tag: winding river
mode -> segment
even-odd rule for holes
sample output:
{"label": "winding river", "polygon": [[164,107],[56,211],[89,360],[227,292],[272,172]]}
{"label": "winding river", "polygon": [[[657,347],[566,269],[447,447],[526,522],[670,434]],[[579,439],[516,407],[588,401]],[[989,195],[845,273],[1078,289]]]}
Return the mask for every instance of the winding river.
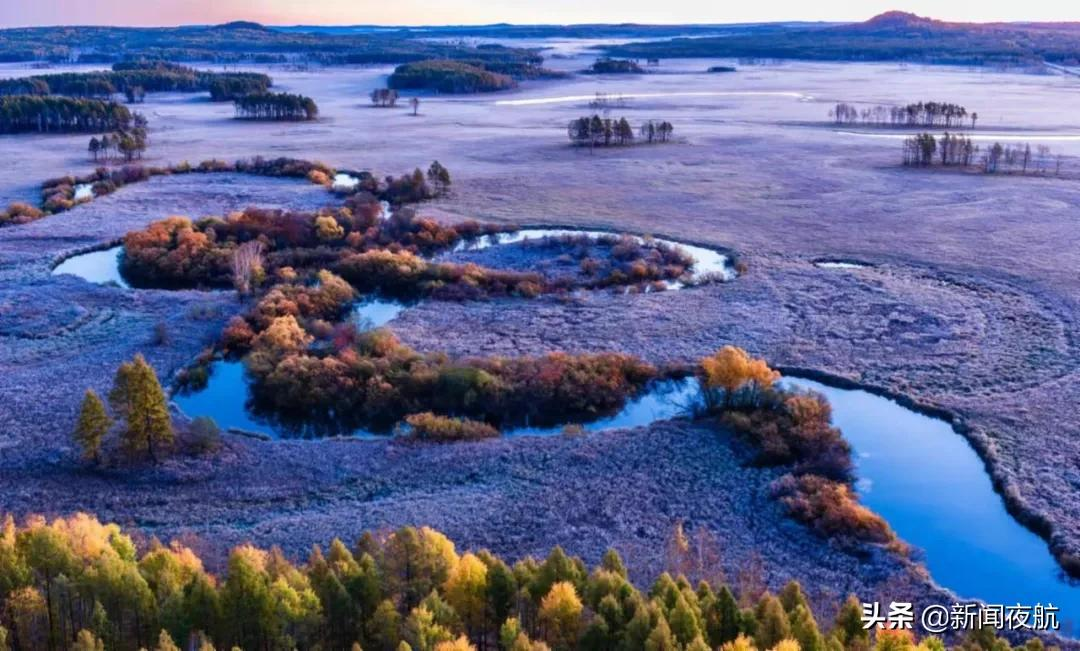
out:
{"label": "winding river", "polygon": [[[901,406],[894,401],[866,391],[838,388],[806,379],[788,376],[783,382],[825,394],[833,407],[833,420],[853,446],[860,498],[868,507],[881,514],[903,539],[915,547],[937,583],[963,598],[977,599],[993,604],[1054,604],[1063,623],[1080,622],[1080,588],[1064,579],[1045,542],[1010,516],[975,451],[948,423]],[[174,402],[189,416],[211,416],[224,429],[240,430],[275,438],[288,435],[249,413],[244,402],[249,392],[242,362],[216,361],[207,388],[194,393],[173,395]],[[700,397],[696,380],[690,379],[656,382],[613,415],[580,425],[589,432],[638,427],[684,415]],[[53,272],[75,274],[93,282],[126,285],[118,271],[119,247],[68,257]],[[407,306],[394,300],[368,298],[357,303],[352,317],[361,328],[376,328],[391,322]],[[486,248],[549,235],[582,235],[582,231],[555,229],[531,229],[484,238],[459,246],[459,250]],[[715,251],[681,245],[696,259],[693,275],[731,274],[727,257]],[[546,436],[562,434],[564,428],[520,427],[503,433],[509,436]],[[863,265],[839,261],[817,261],[819,267],[851,270]],[[361,438],[386,438],[369,432],[355,432]],[[610,235],[599,232],[583,232],[588,235]]]}

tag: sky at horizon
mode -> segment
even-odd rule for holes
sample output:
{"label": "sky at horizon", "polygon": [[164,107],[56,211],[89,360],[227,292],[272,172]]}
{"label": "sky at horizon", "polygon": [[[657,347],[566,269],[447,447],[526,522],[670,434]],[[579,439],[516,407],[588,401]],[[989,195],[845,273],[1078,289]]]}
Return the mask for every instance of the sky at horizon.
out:
{"label": "sky at horizon", "polygon": [[322,25],[457,25],[505,22],[523,24],[617,23],[622,22],[659,23],[725,23],[805,20],[814,21],[860,21],[887,10],[896,9],[945,20],[979,22],[1004,21],[1080,21],[1080,5],[1059,0],[1030,0],[1022,4],[1006,0],[893,0],[821,0],[811,3],[788,0],[763,0],[752,3],[705,0],[594,0],[585,3],[578,0],[318,0],[314,2],[283,0],[0,0],[0,27],[52,25],[110,25],[165,26],[188,24],[212,24],[238,20],[250,20],[273,25],[317,24]]}

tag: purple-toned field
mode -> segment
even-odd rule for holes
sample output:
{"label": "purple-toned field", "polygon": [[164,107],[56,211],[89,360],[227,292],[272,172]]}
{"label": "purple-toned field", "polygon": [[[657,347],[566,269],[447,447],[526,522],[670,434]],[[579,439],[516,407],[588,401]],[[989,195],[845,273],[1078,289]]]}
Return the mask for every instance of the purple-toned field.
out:
{"label": "purple-toned field", "polygon": [[[393,175],[439,159],[455,177],[453,195],[420,211],[442,219],[475,218],[516,224],[579,226],[654,235],[735,250],[750,270],[736,282],[685,291],[626,296],[595,293],[570,302],[551,299],[419,304],[390,323],[401,339],[419,348],[468,355],[554,351],[628,351],[654,362],[689,362],[725,344],[740,345],[780,366],[810,369],[871,385],[950,412],[961,420],[1014,509],[1049,528],[1055,551],[1080,556],[1080,325],[1080,182],[1071,179],[938,173],[901,168],[899,142],[879,130],[837,129],[825,123],[830,104],[897,103],[928,99],[958,102],[979,111],[979,136],[1020,137],[1067,155],[1066,168],[1080,173],[1080,121],[1073,109],[1080,78],[958,68],[864,64],[740,65],[737,74],[704,74],[713,61],[681,61],[640,76],[593,77],[526,83],[516,93],[424,98],[416,118],[406,109],[372,109],[366,93],[384,83],[389,67],[269,71],[278,88],[315,97],[322,116],[315,124],[255,124],[232,121],[232,107],[189,95],[151,95],[141,107],[152,127],[147,164],[284,155]],[[797,577],[825,608],[848,592],[943,598],[918,563],[878,549],[868,555],[835,548],[787,518],[767,493],[772,471],[743,467],[747,451],[685,421],[580,438],[510,439],[438,448],[340,440],[263,442],[230,435],[226,452],[213,460],[177,460],[126,476],[88,472],[77,463],[68,434],[85,387],[107,390],[114,366],[141,350],[164,375],[177,371],[205,347],[239,306],[230,295],[198,292],[125,291],[48,273],[69,252],[113,242],[130,230],[165,216],[219,214],[251,204],[313,208],[330,197],[311,184],[224,175],[154,179],[33,224],[0,230],[0,511],[66,513],[80,508],[160,536],[193,534],[212,555],[242,540],[281,545],[294,554],[334,536],[405,524],[433,524],[467,547],[487,546],[510,557],[542,553],[557,543],[594,563],[607,546],[616,546],[645,574],[660,569],[664,541],[677,519],[715,531],[730,573],[760,553],[770,582]],[[0,168],[0,203],[35,199],[42,179],[91,169],[84,136],[0,136],[7,164]],[[566,123],[589,112],[587,98],[599,92],[626,97],[611,116],[672,121],[676,143],[592,151],[568,146]],[[866,269],[822,269],[812,263],[820,258],[863,261]],[[165,346],[151,345],[154,325],[164,321],[172,335]],[[567,71],[585,67],[586,57],[552,60]],[[7,64],[0,77],[32,73]]]}

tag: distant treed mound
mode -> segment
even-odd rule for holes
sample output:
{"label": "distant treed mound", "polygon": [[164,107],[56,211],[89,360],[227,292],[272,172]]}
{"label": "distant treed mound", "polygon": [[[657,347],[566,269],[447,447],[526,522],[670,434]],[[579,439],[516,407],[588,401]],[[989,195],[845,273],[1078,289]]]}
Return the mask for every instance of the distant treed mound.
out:
{"label": "distant treed mound", "polygon": [[514,88],[517,84],[510,76],[494,72],[469,63],[445,60],[430,60],[398,66],[387,82],[390,88],[402,90],[428,90],[444,93],[467,93],[490,92]]}
{"label": "distant treed mound", "polygon": [[948,23],[901,12],[888,12],[863,23],[847,25],[812,27],[798,26],[772,33],[750,32],[719,37],[677,38],[665,41],[629,43],[605,48],[608,55],[635,58],[685,58],[708,57],[781,58],[817,60],[902,60],[954,64],[1025,64],[1044,60],[1068,65],[1080,62],[1080,23]]}
{"label": "distant treed mound", "polygon": [[603,58],[594,62],[587,72],[595,74],[638,74],[646,72],[636,61],[605,58]]}
{"label": "distant treed mound", "polygon": [[98,71],[79,73],[59,73],[0,80],[0,95],[62,95],[76,97],[96,97],[107,98],[116,93],[126,93],[135,89],[145,92],[210,92],[214,101],[227,101],[241,95],[267,91],[273,82],[267,75],[259,73],[220,73],[196,70],[192,68],[162,61],[129,61],[114,64],[112,71]]}
{"label": "distant treed mound", "polygon": [[243,119],[277,121],[296,121],[315,120],[318,115],[318,108],[316,104],[311,98],[301,95],[285,93],[255,93],[235,99],[234,104],[237,117]]}
{"label": "distant treed mound", "polygon": [[543,59],[535,51],[494,45],[479,48],[458,44],[440,43],[415,38],[407,32],[328,33],[277,29],[246,22],[236,22],[217,26],[157,28],[81,27],[40,27],[0,30],[0,62],[35,61],[102,63],[141,58],[180,61],[282,63],[295,61],[328,64],[396,63],[429,59],[480,60],[492,62],[520,62],[538,65]]}

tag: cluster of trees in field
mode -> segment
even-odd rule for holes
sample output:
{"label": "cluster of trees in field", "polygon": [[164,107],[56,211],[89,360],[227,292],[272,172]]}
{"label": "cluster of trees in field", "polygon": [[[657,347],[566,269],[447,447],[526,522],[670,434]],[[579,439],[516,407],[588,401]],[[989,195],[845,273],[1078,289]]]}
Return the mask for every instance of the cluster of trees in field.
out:
{"label": "cluster of trees in field", "polygon": [[87,133],[126,130],[133,125],[133,114],[127,107],[115,102],[90,99],[76,99],[67,97],[27,95],[0,96],[0,133]]}
{"label": "cluster of trees in field", "polygon": [[[141,120],[137,120],[136,126],[127,131],[119,131],[109,134],[91,137],[88,144],[88,152],[94,162],[103,161],[107,162],[118,158],[130,163],[136,159],[141,159],[148,146],[148,140],[147,131]],[[142,118],[138,114],[136,118]]]}
{"label": "cluster of trees in field", "polygon": [[1052,174],[1060,176],[1064,160],[1063,156],[1054,154],[1047,145],[1039,145],[1033,148],[1029,143],[1019,143],[1015,145],[996,143],[984,149],[974,144],[971,139],[947,133],[939,137],[925,133],[905,139],[903,143],[903,164],[907,166],[929,167],[934,166],[968,168],[977,167],[986,173],[1034,174],[1043,175]]}
{"label": "cluster of trees in field", "polygon": [[[610,549],[590,572],[584,561],[555,547],[543,561],[529,556],[512,564],[485,550],[461,552],[451,540],[434,529],[405,527],[383,534],[364,533],[353,545],[334,538],[325,549],[317,545],[301,563],[287,557],[277,546],[267,551],[247,544],[233,548],[223,572],[211,575],[196,551],[180,542],[140,544],[120,528],[83,513],[64,518],[30,517],[20,526],[8,515],[0,524],[0,648],[21,651],[70,649],[80,651],[152,649],[158,651],[233,649],[347,649],[373,651],[704,651],[946,651],[942,641],[932,636],[917,642],[911,631],[863,628],[860,601],[853,595],[837,606],[833,621],[822,620],[798,583],[791,580],[774,593],[750,567],[728,584],[714,539],[703,528],[687,534],[677,526],[664,552],[667,568],[646,591],[637,588],[621,555]],[[1009,651],[1011,645],[988,628],[968,633],[964,651]],[[1022,650],[1043,651],[1042,643],[1034,637]]]}
{"label": "cluster of trees in field", "polygon": [[640,140],[637,142],[656,143],[665,143],[670,141],[675,127],[669,122],[648,120],[635,129],[625,118],[616,119],[602,118],[598,115],[580,117],[571,121],[567,129],[569,139],[573,145],[594,147],[601,146],[623,146],[635,143],[635,130]]}
{"label": "cluster of trees in field", "polygon": [[273,83],[268,76],[262,73],[201,71],[188,67],[163,61],[129,61],[114,64],[111,71],[58,73],[0,80],[0,95],[59,95],[72,97],[108,99],[117,93],[124,94],[130,102],[140,102],[147,92],[209,92],[213,101],[227,101],[243,95],[267,91]]}
{"label": "cluster of trees in field", "polygon": [[388,80],[388,88],[398,90],[426,90],[451,94],[491,92],[514,88],[518,85],[511,76],[490,70],[474,63],[446,60],[428,60],[409,63],[398,66]]}
{"label": "cluster of trees in field", "polygon": [[594,74],[638,74],[646,72],[636,61],[624,59],[615,59],[605,57],[597,60],[591,65],[587,72]]}
{"label": "cluster of trees in field", "polygon": [[904,106],[888,105],[880,105],[865,107],[860,110],[857,106],[845,103],[839,103],[829,110],[829,117],[839,124],[864,124],[912,127],[933,127],[956,128],[965,127],[970,120],[970,128],[975,129],[979,114],[975,112],[968,113],[966,107],[952,103],[928,101],[908,104]]}
{"label": "cluster of trees in field", "polygon": [[400,95],[397,90],[392,88],[380,88],[372,90],[370,97],[373,105],[379,107],[395,107]]}
{"label": "cluster of trees in field", "polygon": [[[80,449],[84,460],[98,466],[107,460],[114,462],[136,462],[147,459],[155,463],[175,450],[176,437],[165,394],[155,372],[142,355],[137,355],[132,361],[123,363],[116,371],[112,389],[108,395],[108,403],[113,412],[111,416],[105,403],[91,388],[86,391],[73,432],[73,439]],[[216,440],[216,426],[202,422],[200,431]]]}
{"label": "cluster of trees in field", "polygon": [[283,121],[307,121],[316,119],[318,115],[318,108],[313,99],[302,95],[286,93],[255,93],[236,98],[234,102],[236,116],[241,119]]}

